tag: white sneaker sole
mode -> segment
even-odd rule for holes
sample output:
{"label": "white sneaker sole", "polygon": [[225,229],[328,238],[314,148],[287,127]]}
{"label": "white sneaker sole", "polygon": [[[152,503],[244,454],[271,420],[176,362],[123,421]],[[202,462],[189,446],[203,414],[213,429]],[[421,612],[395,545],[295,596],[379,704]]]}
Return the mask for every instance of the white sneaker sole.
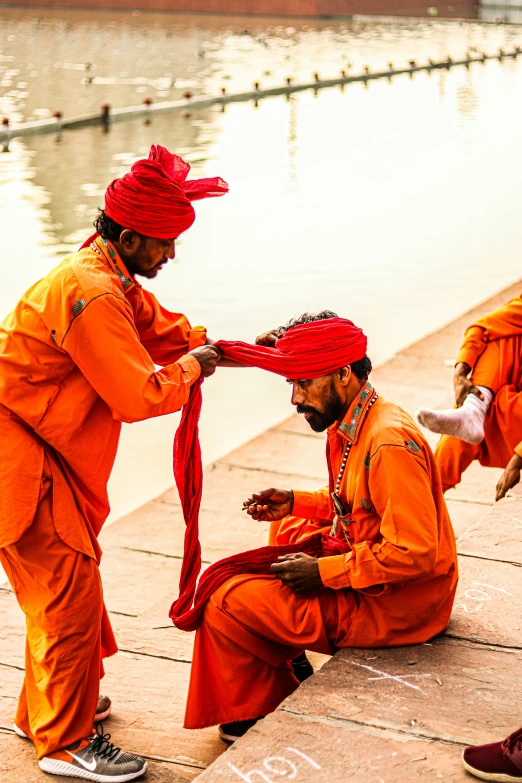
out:
{"label": "white sneaker sole", "polygon": [[241,739],[239,738],[241,737],[232,735],[225,733],[221,727],[222,726],[218,726],[218,733],[221,739],[229,743],[233,743],[238,740]]}
{"label": "white sneaker sole", "polygon": [[16,734],[20,737],[25,739],[29,739],[28,735],[24,732],[13,722],[13,729]]}
{"label": "white sneaker sole", "polygon": [[521,783],[522,777],[514,777],[510,775],[501,773],[491,773],[483,772],[472,767],[462,758],[463,765],[466,770],[477,778],[494,783]]}
{"label": "white sneaker sole", "polygon": [[135,772],[122,775],[102,775],[74,766],[70,763],[48,757],[44,757],[38,763],[40,768],[44,771],[51,774],[58,775],[81,778],[99,783],[125,783],[142,775],[146,772],[148,765],[146,761],[141,770]]}

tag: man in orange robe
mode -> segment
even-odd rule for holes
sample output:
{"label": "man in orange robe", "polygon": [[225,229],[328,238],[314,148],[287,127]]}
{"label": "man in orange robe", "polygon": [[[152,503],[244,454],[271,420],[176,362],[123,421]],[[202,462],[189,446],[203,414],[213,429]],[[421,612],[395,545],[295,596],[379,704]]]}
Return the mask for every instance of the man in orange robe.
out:
{"label": "man in orange robe", "polygon": [[418,421],[432,431],[443,434],[434,452],[441,476],[444,491],[458,484],[464,472],[475,459],[485,466],[505,468],[496,488],[496,500],[500,499],[519,481],[522,467],[522,297],[516,297],[504,306],[482,318],[468,328],[457,357],[454,373],[456,408],[449,410],[420,409],[416,414]]}
{"label": "man in orange robe", "polygon": [[206,343],[205,328],[191,327],[185,316],[166,311],[135,277],[153,278],[174,254],[174,239],[195,220],[190,198],[223,194],[228,188],[220,179],[185,183],[188,165],[162,148],[152,148],[150,159],[134,164],[131,173],[109,185],[103,210],[95,222],[99,233],[78,252],[70,256],[24,294],[13,312],[0,325],[0,559],[27,620],[25,677],[15,718],[15,731],[33,741],[41,768],[48,772],[101,781],[130,780],[146,771],[145,760],[122,752],[100,734],[93,734],[103,658],[118,651],[105,608],[98,567],[101,553],[97,537],[109,511],[107,484],[114,461],[122,422],[134,422],[180,410],[198,377],[213,374],[220,353]]}
{"label": "man in orange robe", "polygon": [[[352,360],[332,373],[309,380],[291,378],[292,402],[316,432],[328,428],[327,449],[331,487],[312,492],[273,489],[254,494],[244,504],[253,519],[271,521],[270,544],[303,544],[312,535],[331,532],[340,553],[316,559],[301,552],[285,556],[271,566],[271,575],[241,574],[228,579],[212,595],[205,608],[201,626],[197,629],[184,726],[194,729],[219,724],[222,738],[233,742],[260,718],[274,710],[300,684],[292,663],[305,649],[330,654],[341,647],[379,647],[422,643],[445,629],[449,620],[457,584],[457,559],[454,535],[442,493],[438,471],[431,450],[411,418],[397,406],[379,396],[367,380],[371,367],[365,340]],[[288,325],[303,330],[299,356],[306,363],[306,328],[341,320],[329,311],[304,316]],[[335,335],[324,328],[325,350]],[[317,345],[310,353],[310,365],[322,351]]]}

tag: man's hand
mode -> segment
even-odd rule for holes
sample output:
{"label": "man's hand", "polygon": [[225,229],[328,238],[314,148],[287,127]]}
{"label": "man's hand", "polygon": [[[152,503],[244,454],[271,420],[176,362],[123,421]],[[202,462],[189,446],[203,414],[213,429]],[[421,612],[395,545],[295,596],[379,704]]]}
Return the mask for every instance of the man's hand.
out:
{"label": "man's hand", "polygon": [[457,407],[461,407],[468,394],[470,393],[474,394],[483,400],[484,399],[483,395],[468,377],[472,369],[468,364],[461,362],[455,366],[454,373],[454,386],[456,403]]}
{"label": "man's hand", "polygon": [[210,345],[204,345],[190,351],[190,353],[200,364],[202,377],[209,377],[215,372],[216,366],[222,355],[220,350]]}
{"label": "man's hand", "polygon": [[323,584],[320,576],[318,560],[315,558],[303,553],[297,553],[280,556],[277,563],[273,563],[270,567],[270,571],[286,585],[298,594],[303,595],[316,592],[321,588]]}
{"label": "man's hand", "polygon": [[264,333],[258,336],[255,341],[255,344],[270,347],[274,347],[277,340],[279,336],[278,330],[274,329]]}
{"label": "man's hand", "polygon": [[293,491],[270,488],[259,493],[253,493],[251,497],[244,502],[243,509],[256,520],[263,521],[270,521],[281,520],[292,512],[294,501]]}
{"label": "man's hand", "polygon": [[522,469],[522,458],[516,454],[510,460],[501,477],[496,487],[496,502],[503,498],[510,489],[519,483]]}

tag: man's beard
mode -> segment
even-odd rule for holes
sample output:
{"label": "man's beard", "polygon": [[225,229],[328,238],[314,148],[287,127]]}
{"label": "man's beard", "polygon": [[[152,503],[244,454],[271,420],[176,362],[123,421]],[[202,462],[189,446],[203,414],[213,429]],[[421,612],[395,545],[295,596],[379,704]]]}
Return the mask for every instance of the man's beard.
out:
{"label": "man's beard", "polygon": [[312,407],[304,405],[297,405],[296,409],[298,413],[308,413],[310,416],[307,421],[312,430],[316,432],[322,432],[341,418],[342,414],[342,402],[339,395],[332,382],[327,399],[325,401],[324,408],[322,412]]}

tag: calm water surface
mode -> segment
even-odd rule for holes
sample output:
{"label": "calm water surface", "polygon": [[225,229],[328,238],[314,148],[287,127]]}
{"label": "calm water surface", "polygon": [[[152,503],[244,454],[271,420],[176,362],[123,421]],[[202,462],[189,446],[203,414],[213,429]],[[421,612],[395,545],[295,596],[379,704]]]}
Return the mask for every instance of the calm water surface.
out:
{"label": "calm water surface", "polygon": [[[192,163],[194,176],[219,174],[231,183],[229,196],[196,204],[197,223],[179,242],[177,259],[149,285],[167,308],[186,313],[192,322],[206,324],[212,337],[248,339],[304,310],[331,308],[355,320],[368,332],[370,357],[378,362],[521,276],[520,217],[522,213],[520,131],[522,124],[522,62],[512,60],[395,80],[263,101],[201,112],[117,125],[104,134],[99,128],[67,133],[59,140],[49,136],[14,141],[0,159],[0,200],[2,227],[0,317],[8,312],[25,289],[86,238],[108,182],[157,142],[179,152]],[[116,106],[139,104],[144,97],[173,99],[189,88],[194,94],[248,89],[255,79],[267,86],[280,84],[286,76],[308,80],[315,71],[328,78],[350,65],[356,73],[363,67],[462,55],[471,47],[488,52],[522,43],[522,30],[518,27],[419,21],[322,23],[138,14],[3,9],[0,24],[0,112],[15,121],[46,116],[57,108],[69,116],[97,109],[104,101]],[[209,462],[291,413],[285,381],[256,370],[222,370],[206,383],[202,435],[205,462]],[[177,416],[126,426],[111,486],[114,517],[151,498],[172,483],[172,438]]]}

